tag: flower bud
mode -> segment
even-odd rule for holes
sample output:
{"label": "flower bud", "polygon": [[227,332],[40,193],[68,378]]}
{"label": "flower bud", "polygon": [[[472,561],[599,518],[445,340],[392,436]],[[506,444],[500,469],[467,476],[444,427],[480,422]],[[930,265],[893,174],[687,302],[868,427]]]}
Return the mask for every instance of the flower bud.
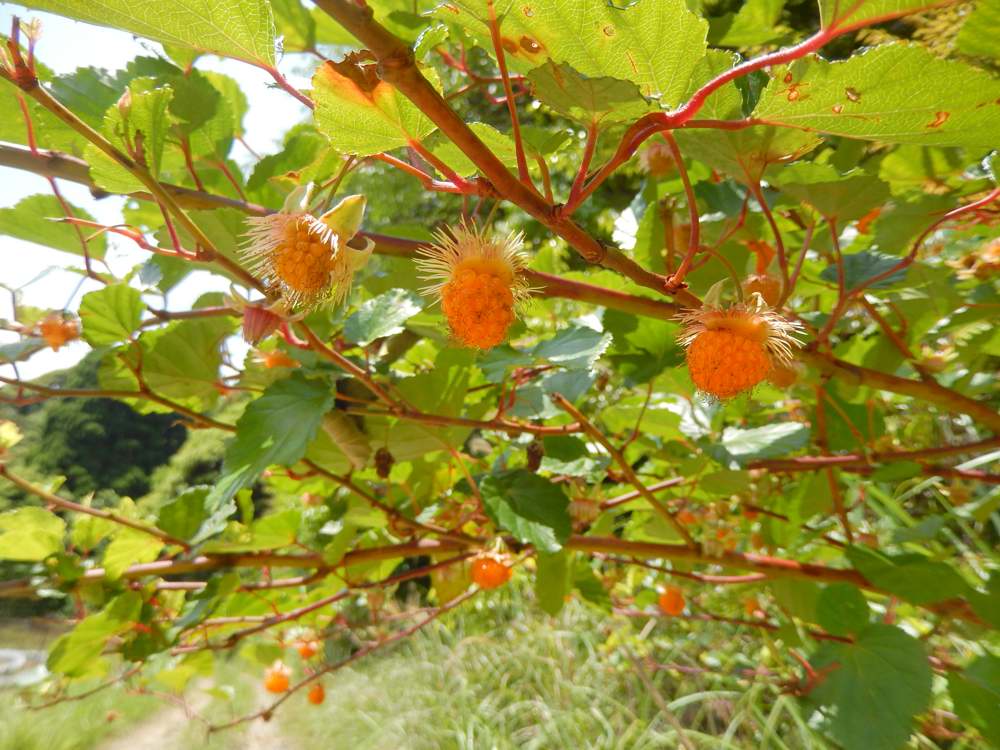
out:
{"label": "flower bud", "polygon": [[282,322],[282,318],[266,307],[254,304],[247,304],[244,309],[242,329],[244,340],[248,343],[255,345],[275,332]]}

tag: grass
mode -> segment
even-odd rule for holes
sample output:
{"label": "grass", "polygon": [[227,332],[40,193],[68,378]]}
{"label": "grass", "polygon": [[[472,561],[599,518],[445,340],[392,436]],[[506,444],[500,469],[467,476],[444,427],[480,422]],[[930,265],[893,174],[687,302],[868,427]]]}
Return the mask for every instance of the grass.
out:
{"label": "grass", "polygon": [[[327,746],[373,750],[452,750],[572,748],[647,750],[679,747],[760,749],[827,748],[802,718],[797,704],[769,686],[707,674],[687,675],[644,667],[657,695],[651,692],[630,655],[640,653],[696,663],[699,643],[694,637],[678,644],[657,635],[642,634],[639,626],[619,624],[609,632],[607,617],[574,603],[553,622],[520,606],[531,603],[480,598],[475,609],[431,627],[388,654],[368,659],[325,679],[327,699],[319,709],[294,698],[279,715],[285,734],[300,748]],[[740,641],[731,639],[727,650],[739,652]],[[671,716],[667,719],[660,706],[666,704]]]}
{"label": "grass", "polygon": [[157,710],[159,702],[153,697],[129,695],[122,690],[109,689],[84,700],[64,703],[39,711],[28,711],[21,701],[11,699],[12,693],[0,691],[0,750],[90,750],[109,737],[126,731],[132,723]]}
{"label": "grass", "polygon": [[[542,615],[526,593],[513,586],[483,595],[399,645],[323,679],[328,698],[320,708],[308,704],[304,694],[291,696],[269,725],[259,721],[208,737],[200,721],[184,721],[157,750],[197,747],[201,750],[343,748],[353,750],[532,750],[559,748],[608,750],[677,748],[759,750],[829,750],[810,727],[798,703],[769,683],[746,679],[739,670],[768,662],[767,652],[753,653],[750,638],[728,627],[672,620],[658,622],[614,618],[574,600],[556,619]],[[64,704],[40,713],[24,711],[0,692],[0,750],[91,750],[114,733],[127,733],[131,724],[160,710],[157,700],[110,689],[83,701]],[[214,681],[193,685],[186,698],[205,718],[220,723],[260,707],[260,669],[234,657],[218,666]],[[105,720],[111,709],[120,714],[112,725]],[[666,668],[666,664],[686,666],[686,671]]]}

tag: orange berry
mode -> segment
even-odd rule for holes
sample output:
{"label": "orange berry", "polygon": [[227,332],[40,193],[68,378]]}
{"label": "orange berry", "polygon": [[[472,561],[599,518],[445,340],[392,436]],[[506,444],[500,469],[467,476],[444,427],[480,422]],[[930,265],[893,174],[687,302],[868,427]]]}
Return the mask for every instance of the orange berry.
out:
{"label": "orange berry", "polygon": [[505,564],[502,560],[491,554],[484,554],[476,558],[471,564],[471,580],[482,589],[492,589],[500,587],[509,581],[512,575],[512,569]]}
{"label": "orange berry", "polygon": [[310,689],[307,696],[309,702],[314,705],[319,705],[323,703],[325,699],[325,690],[322,684],[317,682]]}
{"label": "orange berry", "polygon": [[744,294],[748,296],[754,293],[759,293],[764,300],[768,305],[773,306],[780,300],[782,288],[780,280],[766,274],[758,274],[749,275],[742,283]]}
{"label": "orange berry", "polygon": [[760,605],[756,597],[749,597],[744,600],[744,611],[747,616],[752,617],[759,616],[758,613],[761,609]]}
{"label": "orange berry", "polygon": [[488,270],[466,267],[457,269],[450,281],[442,288],[442,308],[453,334],[463,345],[481,349],[488,349],[503,342],[509,328],[514,321],[515,299],[509,282]]}
{"label": "orange berry", "polygon": [[663,593],[661,593],[658,599],[658,604],[660,611],[669,616],[678,616],[684,612],[686,602],[682,591],[679,587],[671,585],[667,587]]}
{"label": "orange berry", "polygon": [[74,321],[65,319],[60,315],[53,313],[39,323],[39,334],[54,351],[58,351],[63,345],[78,338],[80,334],[78,324]]}
{"label": "orange berry", "polygon": [[698,389],[721,399],[731,398],[761,382],[771,370],[771,361],[763,344],[727,330],[704,330],[694,339],[687,351],[687,361],[692,380]]}
{"label": "orange berry", "polygon": [[266,670],[264,680],[264,686],[266,690],[272,693],[281,693],[285,692],[289,689],[291,672],[289,668],[279,660],[273,663],[273,665]]}
{"label": "orange berry", "polygon": [[314,230],[307,221],[291,221],[284,228],[284,242],[274,249],[274,271],[281,281],[294,291],[304,295],[316,295],[329,285],[333,259],[333,246],[328,242],[324,242],[318,231]]}
{"label": "orange berry", "polygon": [[313,639],[305,639],[298,642],[295,647],[301,657],[307,660],[313,657],[319,651],[319,642]]}

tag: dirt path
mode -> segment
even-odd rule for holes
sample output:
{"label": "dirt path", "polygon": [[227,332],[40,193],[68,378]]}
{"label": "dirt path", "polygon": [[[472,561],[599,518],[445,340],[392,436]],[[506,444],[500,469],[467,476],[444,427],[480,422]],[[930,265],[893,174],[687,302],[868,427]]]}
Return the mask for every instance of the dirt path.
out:
{"label": "dirt path", "polygon": [[[164,703],[164,707],[150,718],[127,729],[124,734],[100,745],[98,750],[188,750],[191,741],[185,736],[192,722],[182,707]],[[289,743],[282,735],[277,720],[268,721],[256,720],[250,724],[245,733],[233,738],[233,747],[238,747],[242,750],[291,750]],[[210,704],[209,696],[198,692],[188,703],[192,711],[200,712]],[[261,689],[258,702],[261,706],[271,701]]]}

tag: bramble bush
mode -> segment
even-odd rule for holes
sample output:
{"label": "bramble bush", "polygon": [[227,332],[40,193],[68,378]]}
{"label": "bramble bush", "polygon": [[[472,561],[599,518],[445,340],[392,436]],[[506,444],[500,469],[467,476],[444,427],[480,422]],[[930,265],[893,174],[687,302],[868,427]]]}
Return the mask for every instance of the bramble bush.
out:
{"label": "bramble bush", "polygon": [[[758,634],[768,661],[752,679],[800,701],[812,724],[845,749],[1000,745],[1000,568],[998,358],[1000,63],[996,0],[961,5],[913,0],[800,3],[568,0],[315,0],[203,0],[197,7],[160,0],[36,0],[27,6],[135,34],[163,45],[119,71],[49,72],[44,27],[16,18],[0,57],[0,163],[47,177],[52,189],[0,211],[0,232],[80,256],[77,271],[95,284],[73,311],[18,306],[5,326],[21,338],[0,348],[4,402],[112,398],[187,426],[230,433],[218,481],[138,503],[127,497],[102,508],[56,476],[31,481],[0,461],[0,475],[36,500],[0,514],[0,556],[31,571],[0,584],[2,597],[65,597],[76,623],[49,652],[47,701],[73,696],[81,680],[164,686],[178,692],[231,651],[254,664],[273,702],[215,729],[269,716],[286,701],[322,703],[326,675],[402,640],[470,599],[530,581],[538,608],[555,615],[573,597],[612,618],[703,621]],[[282,148],[241,167],[234,157],[248,102],[233,78],[198,66],[206,56],[229,57],[260,69],[310,113],[288,129]],[[97,388],[52,387],[21,379],[16,363],[81,337],[101,356]],[[62,197],[64,180],[126,197],[123,225],[105,226]],[[190,310],[170,307],[167,293],[196,268],[230,280],[231,294],[205,294]],[[115,242],[142,248],[149,259],[119,278],[103,262]],[[420,605],[381,618],[388,594],[419,581]],[[311,89],[297,90],[279,69],[279,60],[314,69]],[[3,452],[16,453],[17,427],[2,424]],[[230,356],[238,333],[254,348],[242,363]]]}

